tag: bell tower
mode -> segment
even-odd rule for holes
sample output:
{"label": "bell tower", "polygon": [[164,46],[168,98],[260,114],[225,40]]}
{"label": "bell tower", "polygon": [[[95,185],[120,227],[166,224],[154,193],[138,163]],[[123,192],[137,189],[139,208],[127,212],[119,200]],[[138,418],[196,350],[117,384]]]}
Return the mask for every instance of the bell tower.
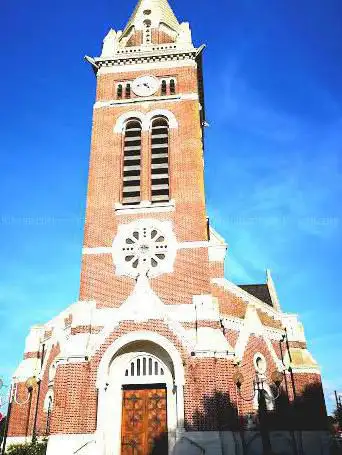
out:
{"label": "bell tower", "polygon": [[[180,298],[191,304],[193,295],[210,293],[210,282],[207,245],[208,231],[205,205],[203,147],[204,109],[201,56],[204,46],[197,48],[193,45],[189,23],[179,23],[166,0],[140,0],[123,32],[110,30],[104,40],[101,57],[85,57],[93,67],[97,80],[97,93],[94,108],[91,155],[82,268],[80,301],[97,301],[98,307],[117,307],[130,295],[135,279],[143,273],[151,279],[152,288],[165,303],[179,303]],[[190,281],[183,277],[192,275],[195,267],[197,273]]]}
{"label": "bell tower", "polygon": [[[205,119],[202,68],[202,47],[195,48],[188,23],[179,23],[166,0],[140,0],[123,32],[110,30],[105,38],[100,57],[86,57],[96,74],[97,88],[94,107],[85,228],[82,255],[80,296],[56,317],[42,325],[32,327],[26,341],[24,356],[13,375],[7,443],[30,442],[40,437],[48,438],[47,455],[117,455],[161,453],[167,455],[187,455],[197,450],[212,455],[221,455],[223,449],[228,453],[239,455],[247,440],[239,438],[239,431],[258,423],[257,414],[275,411],[275,402],[281,395],[289,406],[279,420],[282,437],[277,448],[287,450],[289,437],[283,426],[287,419],[288,428],[307,430],[308,421],[313,433],[307,431],[300,452],[307,455],[322,455],[317,429],[325,429],[326,415],[319,366],[308,350],[303,327],[296,315],[282,311],[270,272],[265,283],[236,285],[224,277],[224,263],[227,247],[224,239],[209,225],[206,214],[203,153]],[[265,434],[262,445],[249,446],[256,455],[269,452]]]}

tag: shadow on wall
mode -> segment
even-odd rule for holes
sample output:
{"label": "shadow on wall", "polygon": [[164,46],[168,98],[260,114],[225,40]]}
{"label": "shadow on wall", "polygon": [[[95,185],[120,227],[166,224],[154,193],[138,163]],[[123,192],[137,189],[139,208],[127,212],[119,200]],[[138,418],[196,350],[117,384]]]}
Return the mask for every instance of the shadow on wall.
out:
{"label": "shadow on wall", "polygon": [[[185,434],[179,438],[173,451],[174,455],[182,454],[190,455],[194,454],[221,455],[261,455],[263,452],[258,419],[254,419],[254,427],[250,427],[250,415],[239,415],[235,404],[231,400],[227,393],[217,392],[212,395],[203,397],[201,408],[195,411],[190,421],[185,422]],[[273,453],[268,455],[313,455],[317,451],[320,455],[333,454],[328,447],[329,443],[328,439],[324,442],[320,441],[321,435],[328,429],[328,423],[321,384],[310,384],[303,391],[294,401],[290,402],[283,388],[276,402],[275,411],[268,412],[263,422],[271,436]],[[149,455],[167,455],[167,437],[164,435],[154,441],[154,446]],[[274,397],[278,394],[274,390]]]}
{"label": "shadow on wall", "polygon": [[328,430],[328,419],[326,411],[323,391],[320,383],[314,383],[306,386],[301,394],[296,397],[291,403],[284,389],[282,389],[279,397],[275,403],[275,411],[271,413],[267,416],[268,420],[267,426],[273,430],[292,430],[315,431],[324,431]]}

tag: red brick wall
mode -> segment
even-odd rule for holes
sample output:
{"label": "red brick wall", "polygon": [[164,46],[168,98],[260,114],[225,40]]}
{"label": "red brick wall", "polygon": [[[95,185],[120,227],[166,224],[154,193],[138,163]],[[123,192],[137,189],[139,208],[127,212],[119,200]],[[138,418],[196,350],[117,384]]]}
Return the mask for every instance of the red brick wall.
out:
{"label": "red brick wall", "polygon": [[[167,109],[174,113],[180,128],[170,130],[170,146],[169,157],[171,198],[177,202],[175,212],[165,213],[154,213],[152,217],[162,220],[172,220],[177,241],[198,241],[207,240],[207,226],[204,191],[203,158],[199,106],[197,101],[187,100],[177,103],[165,101],[148,106],[148,110],[159,109]],[[126,106],[94,110],[91,159],[90,163],[84,243],[85,247],[111,246],[119,224],[128,223],[138,218],[151,217],[151,215],[115,215],[114,204],[121,201],[122,135],[112,132],[119,116],[126,112],[137,109],[146,112],[146,106]],[[178,251],[174,275],[165,275],[152,281],[152,287],[165,303],[192,303],[192,295],[210,293],[209,279],[210,275],[207,252],[203,249]],[[97,256],[84,256],[82,262],[80,300],[96,300],[99,307],[107,306],[118,307],[132,291],[133,281],[126,278],[115,277],[111,255],[99,255]],[[143,73],[134,73],[103,74],[98,77],[97,100],[102,101],[115,98],[116,81],[131,80]],[[197,70],[191,67],[172,68],[172,76],[177,78],[177,92],[182,93],[198,92]],[[142,199],[150,199],[149,172],[150,174],[149,133],[144,131],[143,135],[142,172]],[[155,70],[147,72],[158,77],[170,75],[167,70]]]}
{"label": "red brick wall", "polygon": [[210,277],[213,278],[223,278],[224,276],[224,262],[210,262]]}
{"label": "red brick wall", "polygon": [[[36,408],[37,410],[37,404],[38,388],[35,388],[32,393],[31,408],[30,407],[30,403],[21,404],[27,401],[28,393],[25,383],[20,383],[18,389],[17,402],[13,402],[12,406],[11,417],[9,425],[9,436],[27,436],[32,437]],[[46,430],[47,414],[44,410],[44,402],[49,386],[49,370],[53,362],[60,351],[58,346],[54,346],[51,350],[48,357],[40,387],[37,419],[36,428],[36,433],[39,437],[45,435]]]}
{"label": "red brick wall", "polygon": [[211,284],[211,291],[214,296],[218,298],[219,302],[219,306],[220,312],[223,316],[226,315],[234,316],[240,318],[244,318],[246,311],[247,306],[245,302],[240,298],[235,296],[223,289],[219,286]]}
{"label": "red brick wall", "polygon": [[55,391],[54,406],[51,421],[51,434],[60,433],[65,433],[69,434],[76,433],[91,433],[95,431],[96,427],[97,399],[97,392],[95,387],[96,373],[89,362],[78,364],[69,364],[59,365],[55,381]]}
{"label": "red brick wall", "polygon": [[12,407],[8,430],[8,436],[31,436],[35,409],[36,399],[36,391],[32,391],[31,405],[28,399],[29,395],[25,383],[19,383],[17,390],[17,401],[20,405],[13,401]]}
{"label": "red brick wall", "polygon": [[[87,362],[76,364],[62,364],[58,366],[54,387],[55,395],[50,427],[51,433],[92,433],[96,430],[97,399],[96,380],[99,364],[104,353],[114,340],[134,330],[146,330],[155,332],[165,337],[176,346],[182,358],[186,377],[184,395],[186,428],[196,430],[231,429],[236,428],[237,417],[255,412],[252,401],[247,402],[240,397],[233,381],[233,375],[237,368],[230,359],[199,358],[190,356],[180,341],[162,321],[151,321],[143,323],[124,322],[109,336],[93,358]],[[291,377],[287,374],[287,381],[281,386],[285,394],[287,384],[290,401],[295,401],[295,409],[299,416],[306,412],[316,416],[316,420],[322,429],[326,414],[320,376],[313,374],[293,374],[293,380],[295,387],[296,397],[293,392]],[[253,359],[256,352],[262,353],[266,357],[268,382],[271,382],[271,373],[277,368],[262,337],[251,335],[240,367],[245,379],[241,391],[243,398],[251,398],[253,394],[253,382],[255,375]],[[45,434],[47,416],[43,409],[43,404],[48,388],[48,373],[50,366],[58,352],[58,347],[55,347],[50,354],[41,387],[37,425],[37,435]],[[9,436],[25,435],[28,419],[28,404],[22,406],[14,405],[9,430]],[[32,435],[34,416],[37,396],[34,390],[27,434]],[[226,337],[234,347],[238,334],[232,331],[226,331]],[[27,396],[24,385],[20,385],[18,398],[23,401]],[[219,324],[208,321],[201,321],[200,326],[219,328]],[[185,329],[193,328],[193,324],[184,324]]]}

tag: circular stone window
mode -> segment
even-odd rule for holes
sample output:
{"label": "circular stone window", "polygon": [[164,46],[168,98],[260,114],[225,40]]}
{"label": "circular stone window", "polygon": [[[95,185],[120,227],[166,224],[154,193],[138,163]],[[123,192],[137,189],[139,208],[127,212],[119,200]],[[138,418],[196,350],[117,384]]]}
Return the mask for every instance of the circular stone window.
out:
{"label": "circular stone window", "polygon": [[113,245],[113,257],[116,268],[117,275],[127,275],[133,277],[144,274],[150,277],[154,277],[164,273],[172,272],[176,249],[176,242],[170,225],[166,222],[160,222],[152,220],[140,220],[140,221],[119,227],[118,234]]}

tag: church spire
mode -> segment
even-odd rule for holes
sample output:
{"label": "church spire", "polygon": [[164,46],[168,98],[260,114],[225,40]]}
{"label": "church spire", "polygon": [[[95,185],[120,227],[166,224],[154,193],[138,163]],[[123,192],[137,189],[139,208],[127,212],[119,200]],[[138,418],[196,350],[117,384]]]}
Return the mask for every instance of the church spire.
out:
{"label": "church spire", "polygon": [[107,59],[116,55],[117,53],[122,54],[123,49],[129,48],[131,58],[136,51],[141,55],[141,52],[149,53],[154,52],[163,52],[170,49],[162,46],[173,44],[173,49],[180,51],[185,51],[194,50],[190,26],[187,22],[180,23],[177,19],[170,5],[167,0],[139,0],[124,30],[115,31],[111,29],[103,41],[102,53],[100,58]]}
{"label": "church spire", "polygon": [[143,29],[146,21],[150,21],[152,28],[158,28],[160,24],[162,24],[178,34],[180,25],[176,17],[167,0],[139,0],[137,5],[125,29],[124,33],[128,31],[133,25],[138,30]]}

